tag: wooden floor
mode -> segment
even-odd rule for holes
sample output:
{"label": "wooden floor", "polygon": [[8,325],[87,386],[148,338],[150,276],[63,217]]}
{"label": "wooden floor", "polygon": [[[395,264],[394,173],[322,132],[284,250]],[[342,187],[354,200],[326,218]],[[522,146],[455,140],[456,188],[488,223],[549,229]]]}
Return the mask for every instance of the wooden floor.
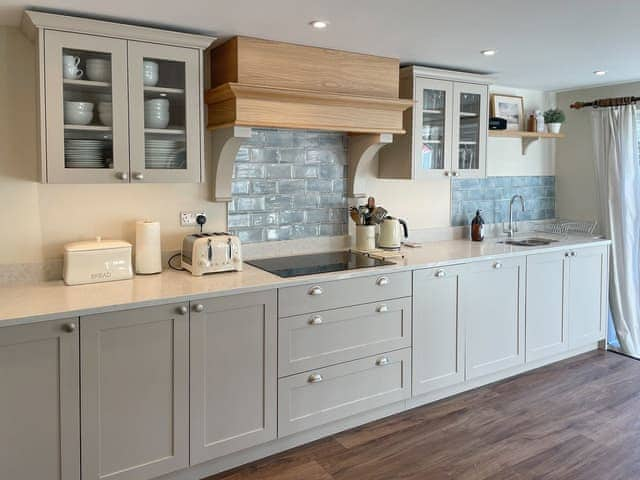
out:
{"label": "wooden floor", "polygon": [[473,479],[510,480],[539,479],[640,480],[640,362],[614,353],[600,351],[587,354],[504,381],[362,426],[215,476],[209,479],[314,480]]}

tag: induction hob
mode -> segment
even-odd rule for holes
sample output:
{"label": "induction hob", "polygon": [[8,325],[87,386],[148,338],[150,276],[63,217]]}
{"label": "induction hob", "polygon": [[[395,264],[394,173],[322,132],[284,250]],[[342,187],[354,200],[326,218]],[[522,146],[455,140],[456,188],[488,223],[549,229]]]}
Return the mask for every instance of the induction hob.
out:
{"label": "induction hob", "polygon": [[369,257],[364,255],[345,251],[337,252],[272,258],[246,261],[246,263],[284,278],[323,273],[344,271],[364,268],[368,268],[389,265],[393,265],[394,263]]}

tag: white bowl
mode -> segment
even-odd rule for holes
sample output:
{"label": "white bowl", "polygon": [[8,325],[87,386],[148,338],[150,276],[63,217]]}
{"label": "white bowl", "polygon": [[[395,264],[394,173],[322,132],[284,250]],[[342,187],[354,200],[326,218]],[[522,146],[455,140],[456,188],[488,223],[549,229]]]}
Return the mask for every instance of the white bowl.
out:
{"label": "white bowl", "polygon": [[64,107],[65,111],[69,110],[78,111],[85,111],[92,112],[94,108],[94,103],[88,102],[64,101]]}
{"label": "white bowl", "polygon": [[145,118],[145,127],[147,128],[158,129],[166,129],[169,123],[169,119],[168,117],[163,119],[157,118]]}
{"label": "white bowl", "polygon": [[93,118],[93,111],[85,111],[71,110],[65,109],[64,114],[64,120],[66,124],[82,125],[86,125],[90,124]]}
{"label": "white bowl", "polygon": [[109,61],[101,59],[88,59],[86,62],[86,74],[89,79],[94,81],[98,81],[107,82],[111,80],[111,65]]}
{"label": "white bowl", "polygon": [[165,98],[159,98],[157,99],[153,99],[145,101],[145,108],[149,107],[160,108],[158,107],[168,108],[169,106],[169,100]]}
{"label": "white bowl", "polygon": [[106,126],[112,126],[113,122],[112,112],[108,112],[100,111],[99,114],[99,119],[102,124]]}
{"label": "white bowl", "polygon": [[112,103],[110,102],[99,102],[98,105],[98,111],[101,112],[111,112],[112,110]]}

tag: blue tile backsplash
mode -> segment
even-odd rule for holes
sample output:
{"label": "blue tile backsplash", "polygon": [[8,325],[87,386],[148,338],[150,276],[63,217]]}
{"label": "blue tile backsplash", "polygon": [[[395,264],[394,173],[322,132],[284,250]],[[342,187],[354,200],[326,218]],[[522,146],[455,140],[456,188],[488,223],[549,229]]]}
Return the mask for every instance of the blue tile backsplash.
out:
{"label": "blue tile backsplash", "polygon": [[509,203],[512,196],[516,194],[523,195],[525,202],[525,212],[521,212],[518,204],[517,219],[522,220],[534,220],[551,219],[555,217],[555,176],[515,176],[513,177],[490,177],[482,179],[452,179],[452,195],[451,226],[458,226],[468,225],[474,216],[477,209],[482,210],[482,215],[486,223],[499,223],[508,221]]}

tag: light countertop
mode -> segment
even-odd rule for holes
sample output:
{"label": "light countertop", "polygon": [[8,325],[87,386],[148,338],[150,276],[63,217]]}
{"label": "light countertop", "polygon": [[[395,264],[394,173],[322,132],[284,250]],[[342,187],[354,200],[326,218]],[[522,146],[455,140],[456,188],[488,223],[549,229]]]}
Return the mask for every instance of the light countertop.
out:
{"label": "light countertop", "polygon": [[0,325],[5,326],[54,319],[175,302],[310,283],[447,265],[467,263],[474,261],[591,246],[608,245],[610,240],[570,236],[548,245],[537,247],[519,247],[497,243],[498,239],[489,238],[482,242],[473,242],[466,240],[454,240],[425,243],[421,248],[404,248],[405,257],[399,260],[395,265],[289,278],[281,278],[246,264],[242,272],[231,272],[195,277],[187,272],[168,270],[160,274],[147,276],[137,276],[130,280],[73,286],[65,286],[62,281],[45,282],[36,284],[0,288]]}

